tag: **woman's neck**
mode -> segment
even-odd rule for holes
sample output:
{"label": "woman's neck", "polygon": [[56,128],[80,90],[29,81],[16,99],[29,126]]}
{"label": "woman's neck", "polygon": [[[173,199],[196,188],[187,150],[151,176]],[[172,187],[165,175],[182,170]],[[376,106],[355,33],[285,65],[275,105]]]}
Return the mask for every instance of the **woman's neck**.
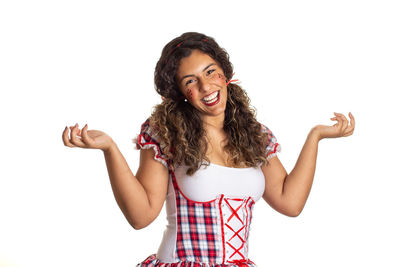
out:
{"label": "woman's neck", "polygon": [[202,121],[203,119],[203,124],[204,128],[211,128],[219,130],[222,130],[224,125],[224,115],[226,114],[221,114],[221,116],[203,116]]}

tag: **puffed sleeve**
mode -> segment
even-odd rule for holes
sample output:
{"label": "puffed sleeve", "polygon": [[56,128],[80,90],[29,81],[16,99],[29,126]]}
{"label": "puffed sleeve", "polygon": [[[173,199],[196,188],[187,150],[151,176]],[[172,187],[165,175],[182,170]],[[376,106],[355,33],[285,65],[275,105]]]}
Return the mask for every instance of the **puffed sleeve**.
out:
{"label": "puffed sleeve", "polygon": [[273,157],[277,155],[277,152],[281,152],[281,147],[277,140],[275,136],[269,128],[262,124],[261,123],[262,132],[267,133],[268,142],[266,147],[266,151],[267,159],[268,160]]}
{"label": "puffed sleeve", "polygon": [[150,125],[150,121],[148,118],[141,126],[141,130],[140,132],[136,138],[132,139],[133,143],[136,144],[136,149],[140,150],[141,149],[148,149],[152,148],[154,150],[155,154],[154,159],[159,162],[163,164],[168,170],[169,167],[167,166],[169,166],[167,157],[163,154],[159,140],[159,139],[155,133],[153,128]]}

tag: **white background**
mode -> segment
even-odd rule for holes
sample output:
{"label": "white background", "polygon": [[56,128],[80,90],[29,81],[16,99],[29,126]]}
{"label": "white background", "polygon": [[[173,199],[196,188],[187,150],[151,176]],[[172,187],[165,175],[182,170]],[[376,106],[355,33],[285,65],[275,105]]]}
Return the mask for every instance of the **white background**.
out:
{"label": "white background", "polygon": [[102,151],[65,147],[60,136],[65,127],[76,124],[104,131],[115,140],[134,173],[137,169],[139,156],[131,141],[139,132],[141,123],[150,115],[153,106],[161,101],[153,86],[154,67],[166,42],[187,31],[198,31],[214,37],[230,54],[236,73],[258,113],[258,119],[273,131],[282,147],[279,157],[288,172],[292,170],[309,131],[316,124],[332,125],[333,112],[353,113],[356,119],[356,130],[351,137],[324,140],[320,142],[314,183],[307,203],[300,217],[292,218],[279,214],[261,199],[255,206],[250,239],[250,257],[259,267],[314,266],[399,266],[399,206],[399,153],[398,98],[394,95],[400,88],[400,9],[397,1],[192,1],[9,1],[0,2],[0,119],[0,266],[66,267],[75,266],[132,266],[156,252],[166,224],[165,211],[147,228],[137,231],[128,224],[113,197]]}

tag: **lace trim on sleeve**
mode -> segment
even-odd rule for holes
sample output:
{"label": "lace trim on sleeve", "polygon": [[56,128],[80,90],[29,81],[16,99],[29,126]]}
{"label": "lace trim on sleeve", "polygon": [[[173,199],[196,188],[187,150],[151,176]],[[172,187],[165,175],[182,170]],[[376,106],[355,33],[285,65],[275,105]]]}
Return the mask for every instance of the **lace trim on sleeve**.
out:
{"label": "lace trim on sleeve", "polygon": [[160,145],[149,124],[149,123],[148,119],[146,122],[142,124],[141,132],[140,133],[137,137],[132,139],[132,143],[136,144],[136,148],[137,150],[144,149],[153,149],[155,153],[154,158],[157,161],[161,163],[168,169],[169,169],[168,159],[165,156],[162,152]]}
{"label": "lace trim on sleeve", "polygon": [[269,128],[262,124],[261,123],[263,133],[267,133],[268,139],[268,144],[266,148],[266,152],[267,160],[268,160],[277,155],[278,152],[281,152],[281,146],[277,141],[276,137],[275,136]]}
{"label": "lace trim on sleeve", "polygon": [[281,152],[281,147],[279,143],[277,143],[273,145],[273,150],[272,150],[268,152],[267,153],[267,160],[268,160],[273,157],[276,156],[277,156],[277,152]]}

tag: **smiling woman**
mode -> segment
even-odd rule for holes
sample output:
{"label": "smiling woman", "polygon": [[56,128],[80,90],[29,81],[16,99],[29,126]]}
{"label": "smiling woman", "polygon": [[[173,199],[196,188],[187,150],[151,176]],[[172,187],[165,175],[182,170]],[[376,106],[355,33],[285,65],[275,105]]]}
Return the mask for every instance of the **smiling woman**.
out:
{"label": "smiling woman", "polygon": [[110,137],[103,132],[94,130],[88,131],[86,126],[80,131],[77,125],[73,128],[69,139],[67,127],[63,133],[64,145],[71,147],[94,148],[103,150],[114,195],[119,206],[129,223],[137,230],[148,226],[159,214],[165,201],[168,224],[158,251],[141,262],[137,266],[191,267],[195,266],[210,267],[223,267],[256,266],[248,257],[248,239],[254,204],[262,198],[277,211],[288,216],[298,216],[304,207],[310,191],[314,175],[319,141],[324,138],[349,136],[354,132],[355,118],[350,114],[351,126],[343,114],[335,113],[336,124],[332,126],[318,125],[311,129],[293,171],[288,174],[277,157],[280,146],[271,130],[257,120],[245,91],[238,85],[231,83],[232,69],[228,54],[211,37],[198,33],[185,33],[169,42],[164,48],[155,70],[155,83],[157,92],[163,97],[162,103],[156,106],[151,116],[142,125],[140,133],[134,142],[141,151],[139,169],[134,176],[117,146]]}
{"label": "smiling woman", "polygon": [[164,47],[161,57],[157,64],[155,74],[156,91],[165,98],[162,104],[156,106],[155,110],[150,119],[150,125],[156,126],[158,138],[163,145],[162,152],[178,166],[183,164],[189,167],[186,173],[190,175],[208,162],[214,162],[222,165],[234,167],[254,167],[266,162],[264,149],[268,141],[268,137],[261,129],[261,124],[256,120],[254,111],[250,106],[250,101],[245,92],[240,86],[229,82],[233,74],[233,69],[227,52],[218,45],[213,38],[199,33],[186,33],[174,39]]}
{"label": "smiling woman", "polygon": [[226,79],[221,68],[216,61],[205,53],[194,49],[190,56],[182,59],[178,69],[177,75],[178,85],[181,91],[191,105],[199,111],[202,117],[203,121],[213,120],[213,117],[220,117],[216,119],[219,120],[223,119],[227,100],[227,90]]}

